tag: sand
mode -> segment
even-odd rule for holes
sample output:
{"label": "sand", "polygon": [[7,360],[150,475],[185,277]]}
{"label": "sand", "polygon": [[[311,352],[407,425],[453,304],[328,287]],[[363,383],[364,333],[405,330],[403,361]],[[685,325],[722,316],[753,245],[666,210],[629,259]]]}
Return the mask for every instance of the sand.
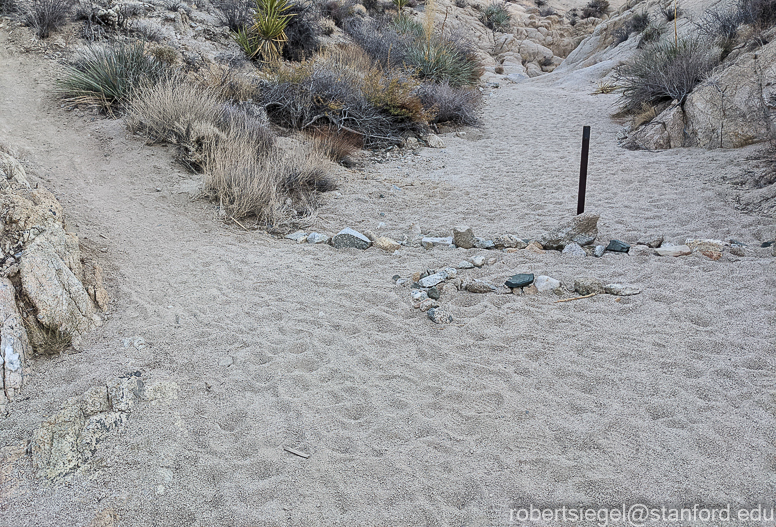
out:
{"label": "sand", "polygon": [[[390,276],[450,265],[485,251],[406,248],[394,254],[298,245],[219,221],[212,204],[187,199],[193,176],[175,162],[170,148],[150,147],[125,133],[122,122],[62,111],[50,95],[54,64],[7,49],[7,35],[0,31],[0,137],[22,151],[34,177],[62,200],[70,226],[103,261],[114,301],[110,318],[88,338],[84,351],[35,361],[24,395],[0,424],[0,446],[23,447],[35,427],[67,400],[112,377],[140,370],[146,382],[169,381],[179,386],[178,399],[137,405],[123,430],[109,435],[86,468],[66,481],[50,484],[34,477],[28,458],[7,456],[0,505],[0,526],[87,525],[101,511],[117,514],[116,525],[256,526],[265,525],[333,526],[510,525],[510,509],[526,506],[613,506],[643,502],[658,506],[690,504],[749,506],[774,503],[774,333],[776,261],[765,249],[712,261],[700,255],[677,258],[613,255],[582,260],[547,254],[487,252],[497,263],[466,274],[499,283],[516,272],[547,274],[570,286],[578,276],[639,286],[643,294],[621,299],[606,295],[559,304],[554,296],[481,295],[445,290],[441,302],[455,316],[455,324],[437,327],[410,305],[408,289],[394,285]],[[774,237],[774,221],[736,208],[741,192],[723,179],[746,168],[756,147],[733,151],[682,149],[664,152],[632,152],[616,146],[619,125],[610,118],[617,96],[591,96],[593,78],[583,72],[503,85],[487,94],[482,129],[441,135],[447,146],[340,174],[340,197],[327,193],[314,228],[332,235],[345,226],[382,232],[400,239],[416,222],[426,233],[448,235],[453,225],[466,223],[480,236],[510,233],[533,238],[575,213],[580,127],[593,126],[587,209],[601,213],[600,240],[616,238],[633,243],[644,234],[663,233],[670,242],[693,238],[737,239],[753,246]],[[307,460],[284,451],[285,445],[311,454]],[[148,344],[138,349],[123,342],[137,336]]]}

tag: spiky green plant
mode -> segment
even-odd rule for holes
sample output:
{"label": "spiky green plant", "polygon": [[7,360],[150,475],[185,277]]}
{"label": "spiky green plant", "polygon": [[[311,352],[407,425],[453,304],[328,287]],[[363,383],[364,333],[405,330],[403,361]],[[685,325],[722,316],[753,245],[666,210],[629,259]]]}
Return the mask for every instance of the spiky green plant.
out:
{"label": "spiky green plant", "polygon": [[56,91],[63,99],[76,104],[88,104],[95,105],[105,110],[109,110],[116,105],[126,103],[137,89],[146,84],[156,82],[164,73],[166,69],[165,65],[145,53],[144,45],[140,42],[106,44],[104,45],[92,45],[85,48],[73,64],[66,67],[63,77],[57,81]]}
{"label": "spiky green plant", "polygon": [[255,0],[256,10],[254,17],[254,23],[249,30],[254,42],[253,52],[251,58],[258,56],[265,62],[272,62],[279,59],[284,45],[287,41],[285,30],[294,14],[285,13],[293,6],[286,0]]}

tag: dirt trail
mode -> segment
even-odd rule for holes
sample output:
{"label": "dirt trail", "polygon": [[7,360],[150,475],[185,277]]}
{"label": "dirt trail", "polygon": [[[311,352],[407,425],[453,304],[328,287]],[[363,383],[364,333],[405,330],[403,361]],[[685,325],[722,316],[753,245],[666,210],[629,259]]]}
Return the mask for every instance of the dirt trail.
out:
{"label": "dirt trail", "polygon": [[[678,259],[618,256],[572,260],[556,254],[488,253],[499,261],[469,274],[498,283],[518,271],[548,274],[568,284],[581,275],[636,284],[644,293],[618,301],[606,296],[558,305],[546,296],[482,295],[445,291],[442,301],[457,319],[453,326],[437,327],[410,306],[408,290],[394,286],[389,277],[456,263],[477,251],[406,249],[392,255],[296,245],[220,223],[211,204],[186,199],[192,179],[163,147],[149,147],[127,135],[121,122],[64,112],[51,96],[53,63],[9,50],[7,34],[0,29],[0,138],[27,153],[27,163],[64,204],[69,224],[104,261],[114,302],[110,319],[89,338],[84,352],[36,361],[26,396],[0,424],[0,445],[18,445],[64,401],[109,378],[139,369],[147,380],[171,380],[181,388],[177,400],[135,408],[126,427],[103,442],[89,468],[65,484],[43,485],[22,460],[14,466],[14,485],[0,496],[0,525],[87,525],[99,510],[113,509],[123,525],[508,525],[510,508],[530,504],[614,505],[644,500],[659,505],[771,502],[774,490],[773,358],[776,266],[763,252],[713,262],[699,255]],[[446,150],[421,150],[418,155],[342,175],[341,198],[327,194],[316,227],[331,234],[346,226],[383,230],[400,239],[414,221],[432,233],[446,234],[453,225],[469,222],[480,235],[510,232],[531,238],[574,212],[577,144],[583,123],[594,126],[588,208],[601,212],[600,237],[632,240],[653,231],[677,241],[686,236],[741,240],[750,244],[773,237],[773,221],[734,210],[734,192],[720,183],[720,174],[744,164],[749,151],[629,152],[616,147],[617,124],[608,119],[615,98],[590,96],[590,81],[577,74],[567,78],[548,77],[496,90],[487,98],[482,132],[469,130],[465,139],[445,134]],[[287,445],[312,453],[306,460],[282,451]],[[124,341],[139,336],[148,344],[139,350]]]}

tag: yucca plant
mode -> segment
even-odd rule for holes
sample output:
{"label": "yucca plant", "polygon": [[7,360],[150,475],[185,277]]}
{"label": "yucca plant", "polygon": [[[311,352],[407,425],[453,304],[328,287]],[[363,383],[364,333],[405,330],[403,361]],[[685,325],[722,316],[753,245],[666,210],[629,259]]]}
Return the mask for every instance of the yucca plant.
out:
{"label": "yucca plant", "polygon": [[71,66],[66,67],[64,75],[57,83],[57,93],[66,100],[76,104],[89,104],[96,105],[105,110],[109,110],[115,105],[125,103],[129,100],[135,90],[141,86],[150,82],[156,82],[163,74],[166,68],[161,62],[146,54],[143,43],[138,42],[118,43],[110,45],[93,45],[85,48]]}
{"label": "yucca plant", "polygon": [[279,59],[282,54],[282,49],[287,40],[285,29],[294,14],[286,13],[292,6],[285,0],[255,0],[256,6],[256,12],[254,16],[254,23],[248,31],[253,40],[253,51],[251,59],[259,55],[264,62],[273,62]]}

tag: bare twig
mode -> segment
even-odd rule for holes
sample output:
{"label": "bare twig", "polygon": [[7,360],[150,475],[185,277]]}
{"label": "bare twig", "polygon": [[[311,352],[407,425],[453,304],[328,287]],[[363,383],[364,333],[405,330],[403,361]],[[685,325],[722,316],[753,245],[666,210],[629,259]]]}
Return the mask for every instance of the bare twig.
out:
{"label": "bare twig", "polygon": [[583,299],[590,298],[597,295],[599,293],[592,293],[587,295],[576,297],[565,299],[557,300],[555,303],[567,302],[577,300]]}

